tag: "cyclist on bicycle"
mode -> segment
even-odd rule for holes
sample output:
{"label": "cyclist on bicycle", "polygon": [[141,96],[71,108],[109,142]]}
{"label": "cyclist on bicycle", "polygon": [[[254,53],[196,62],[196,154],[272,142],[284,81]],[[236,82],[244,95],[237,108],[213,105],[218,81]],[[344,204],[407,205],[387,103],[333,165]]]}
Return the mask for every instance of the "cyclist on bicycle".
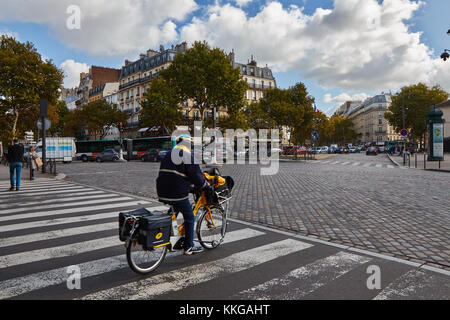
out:
{"label": "cyclist on bicycle", "polygon": [[[194,224],[195,220],[192,207],[189,200],[189,193],[190,187],[193,183],[197,189],[210,189],[211,187],[205,178],[199,164],[194,161],[194,155],[191,151],[191,145],[193,140],[190,135],[184,134],[178,137],[176,146],[161,160],[161,164],[157,181],[157,193],[160,201],[172,205],[176,213],[181,212],[184,218],[185,231],[184,252],[185,255],[192,255],[203,251],[202,247],[198,246],[194,246]],[[182,159],[180,164],[174,163],[173,158]]]}

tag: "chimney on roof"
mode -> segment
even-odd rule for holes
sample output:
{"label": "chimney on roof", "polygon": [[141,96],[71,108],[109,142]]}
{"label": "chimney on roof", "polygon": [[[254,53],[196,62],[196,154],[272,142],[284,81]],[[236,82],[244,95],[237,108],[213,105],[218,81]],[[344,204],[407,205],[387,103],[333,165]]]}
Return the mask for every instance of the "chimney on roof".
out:
{"label": "chimney on roof", "polygon": [[126,67],[129,63],[130,65],[130,61],[126,59],[125,61],[125,65]]}
{"label": "chimney on roof", "polygon": [[235,55],[234,50],[233,48],[231,52],[230,52],[228,56],[232,63],[236,62],[235,61]]}
{"label": "chimney on roof", "polygon": [[142,54],[141,52],[140,57],[140,59],[142,59],[146,57],[146,54]]}

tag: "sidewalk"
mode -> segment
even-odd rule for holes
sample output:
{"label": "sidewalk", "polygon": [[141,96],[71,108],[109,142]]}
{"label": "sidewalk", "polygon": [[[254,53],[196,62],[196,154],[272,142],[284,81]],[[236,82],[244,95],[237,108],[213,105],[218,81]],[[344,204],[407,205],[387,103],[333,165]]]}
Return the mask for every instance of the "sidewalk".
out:
{"label": "sidewalk", "polygon": [[[9,181],[10,179],[9,170],[9,166],[6,166],[2,164],[0,166],[0,181]],[[21,177],[21,181],[30,181],[30,169],[25,166],[22,168]],[[55,178],[55,174],[44,173],[46,174],[40,173],[42,172],[35,171],[35,180],[39,179],[40,178]]]}
{"label": "sidewalk", "polygon": [[439,162],[437,161],[426,161],[427,154],[420,153],[416,153],[406,159],[405,166],[403,163],[403,156],[391,155],[387,154],[391,161],[398,166],[405,167],[429,170],[434,170],[441,171],[450,172],[450,154],[448,153],[444,154],[444,161]]}

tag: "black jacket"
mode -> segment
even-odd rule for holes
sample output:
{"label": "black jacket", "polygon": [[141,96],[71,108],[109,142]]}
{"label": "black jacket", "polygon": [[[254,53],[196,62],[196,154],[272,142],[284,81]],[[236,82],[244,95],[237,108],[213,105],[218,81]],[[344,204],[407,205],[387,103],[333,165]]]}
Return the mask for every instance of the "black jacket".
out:
{"label": "black jacket", "polygon": [[[159,174],[156,182],[157,192],[160,201],[167,202],[181,201],[188,198],[190,185],[194,184],[196,187],[201,188],[206,186],[207,182],[199,165],[194,162],[194,154],[181,146],[176,146],[172,151],[167,153],[165,157],[162,159]],[[172,153],[178,153],[180,160],[185,158],[189,160],[179,164],[175,164],[172,160]]]}
{"label": "black jacket", "polygon": [[18,162],[23,162],[24,148],[24,147],[18,144],[14,144],[14,145],[8,147],[8,151],[7,158],[9,163]]}

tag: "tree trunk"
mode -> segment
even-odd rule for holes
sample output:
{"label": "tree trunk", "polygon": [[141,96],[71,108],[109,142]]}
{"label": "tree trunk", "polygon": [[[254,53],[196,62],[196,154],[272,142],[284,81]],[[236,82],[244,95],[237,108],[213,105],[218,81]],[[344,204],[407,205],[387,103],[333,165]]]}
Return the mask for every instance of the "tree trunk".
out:
{"label": "tree trunk", "polygon": [[16,130],[19,114],[20,113],[16,110],[14,110],[14,115],[15,115],[12,131],[13,139],[16,138]]}

